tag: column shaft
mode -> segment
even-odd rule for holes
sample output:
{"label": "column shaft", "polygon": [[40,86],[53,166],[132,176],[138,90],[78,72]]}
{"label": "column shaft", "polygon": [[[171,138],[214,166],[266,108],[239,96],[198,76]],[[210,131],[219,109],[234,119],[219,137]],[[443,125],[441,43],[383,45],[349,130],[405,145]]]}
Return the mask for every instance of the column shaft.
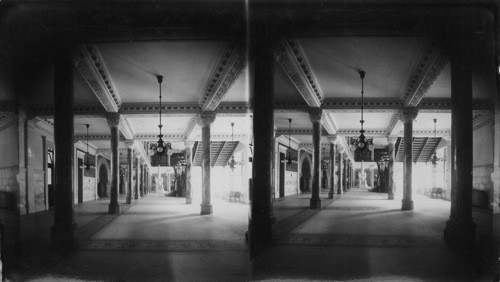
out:
{"label": "column shaft", "polygon": [[274,56],[271,46],[273,37],[272,30],[271,19],[261,19],[250,22],[250,40],[249,49],[250,59],[249,63],[250,83],[250,95],[254,97],[254,100],[260,102],[254,104],[253,121],[254,151],[253,166],[253,181],[251,189],[251,210],[249,226],[250,244],[250,256],[254,257],[268,247],[272,239],[272,225],[273,221],[272,208],[272,194],[273,188],[272,173],[274,124]]}
{"label": "column shaft", "polygon": [[134,199],[136,199],[136,200],[140,199],[140,191],[139,193],[140,187],[139,188],[140,182],[140,162],[138,157],[134,159],[136,159],[135,174],[135,188]]}
{"label": "column shaft", "polygon": [[335,192],[335,184],[336,180],[335,173],[335,162],[336,146],[332,141],[330,144],[330,172],[331,176],[330,181],[330,188],[329,193],[328,195],[329,199],[333,199],[333,196]]}
{"label": "column shaft", "polygon": [[467,251],[475,243],[475,224],[472,218],[473,155],[472,96],[472,68],[471,57],[472,31],[468,30],[468,27],[462,27],[457,37],[452,40],[453,44],[450,48],[451,54],[451,77],[452,111],[451,134],[451,207],[450,218],[447,222],[444,232],[446,242],[452,246]]}
{"label": "column shaft", "polygon": [[211,138],[211,131],[210,127],[215,119],[215,112],[210,111],[206,111],[201,114],[199,122],[202,128],[202,194],[201,213],[202,215],[209,214],[213,214],[213,208],[211,204],[211,189],[210,185],[211,177],[211,168],[210,164],[211,156],[210,152]]}
{"label": "column shaft", "polygon": [[191,153],[191,147],[188,146],[185,150],[186,168],[185,166],[186,182],[186,204],[192,204],[192,200],[191,177],[191,168],[192,164]]}
{"label": "column shaft", "polygon": [[321,175],[321,143],[320,145],[321,137],[321,118],[322,110],[319,108],[310,109],[309,115],[313,124],[313,178],[312,195],[310,201],[310,209],[321,209],[320,187]]}
{"label": "column shaft", "polygon": [[132,185],[133,187],[132,178],[132,172],[133,168],[132,164],[133,158],[133,150],[130,146],[128,149],[127,147],[127,163],[128,181],[128,185],[126,201],[127,204],[131,204],[132,194]]}
{"label": "column shaft", "polygon": [[74,231],[76,224],[74,220],[73,191],[74,146],[74,124],[73,101],[74,97],[73,88],[73,69],[71,60],[69,53],[61,53],[56,62],[54,73],[54,129],[55,151],[55,190],[55,200],[54,223],[51,229],[51,242],[53,247],[62,249],[72,247],[74,242]]}
{"label": "column shaft", "polygon": [[338,189],[337,194],[342,195],[343,193],[343,155],[342,151],[340,152],[339,153],[339,160],[338,177]]}
{"label": "column shaft", "polygon": [[[394,198],[394,173],[395,149],[395,145],[393,140],[389,140],[388,154],[389,158],[388,165],[388,199],[393,200]],[[391,138],[394,139],[396,138]]]}
{"label": "column shaft", "polygon": [[413,107],[408,107],[403,110],[403,114],[401,119],[404,124],[404,177],[402,206],[402,210],[413,210],[412,191],[412,167],[413,135],[413,122],[417,116],[418,112],[418,109]]}
{"label": "column shaft", "polygon": [[108,122],[110,126],[111,136],[111,170],[112,178],[110,198],[110,203],[108,208],[109,214],[120,214],[120,207],[118,203],[119,176],[119,155],[118,151],[119,139],[119,114],[112,114],[108,113]]}

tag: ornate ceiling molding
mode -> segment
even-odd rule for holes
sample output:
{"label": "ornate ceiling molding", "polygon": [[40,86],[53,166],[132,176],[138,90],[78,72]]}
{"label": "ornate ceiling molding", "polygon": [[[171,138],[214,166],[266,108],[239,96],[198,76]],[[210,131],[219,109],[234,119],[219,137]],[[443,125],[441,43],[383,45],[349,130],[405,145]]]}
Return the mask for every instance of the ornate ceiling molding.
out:
{"label": "ornate ceiling molding", "polygon": [[194,131],[195,126],[196,128],[198,116],[193,116],[189,121],[185,131],[184,133],[185,139],[192,139],[192,136],[191,136]]}
{"label": "ornate ceiling molding", "polygon": [[323,109],[321,119],[323,126],[329,135],[330,134],[336,134],[338,127],[334,119],[331,114],[326,112]]}
{"label": "ornate ceiling molding", "polygon": [[291,39],[280,42],[281,44],[275,51],[275,55],[277,58],[279,64],[295,86],[309,107],[321,107],[324,99],[324,96],[315,77],[299,44],[296,40]]}
{"label": "ornate ceiling molding", "polygon": [[494,123],[494,114],[488,111],[474,111],[473,114],[473,129],[475,130],[483,126]]}
{"label": "ornate ceiling molding", "polygon": [[[365,136],[367,136],[367,138],[374,137],[383,137],[387,136],[387,131],[383,130],[368,130],[365,132]],[[353,130],[341,130],[337,131],[337,135],[340,136],[351,136],[356,137],[360,135],[359,130],[355,129],[351,129]]]}
{"label": "ornate ceiling molding", "polygon": [[0,115],[0,131],[17,123],[18,119],[17,115],[14,113],[3,113],[1,114]]}
{"label": "ornate ceiling molding", "polygon": [[121,114],[120,115],[120,130],[124,137],[129,140],[134,138],[134,131],[132,127],[125,116]]}
{"label": "ornate ceiling molding", "polygon": [[230,88],[238,78],[243,71],[246,64],[246,59],[243,46],[233,43],[229,43],[225,48],[207,83],[203,94],[198,103],[201,107],[203,111],[214,111],[218,106]]}
{"label": "ornate ceiling molding", "polygon": [[[330,112],[360,112],[361,106],[361,99],[355,98],[348,99],[344,98],[329,98],[324,101],[322,108]],[[404,104],[398,99],[384,98],[386,99],[372,98],[368,99],[364,99],[364,111],[369,112],[386,112],[392,110],[399,110]]]}
{"label": "ornate ceiling molding", "polygon": [[418,106],[424,96],[444,68],[446,61],[444,54],[440,50],[438,42],[432,42],[426,45],[408,80],[405,91],[401,98],[405,107],[414,107]]}
{"label": "ornate ceiling molding", "polygon": [[96,46],[94,45],[85,45],[78,48],[75,60],[75,65],[78,70],[107,112],[118,112],[122,104],[121,99],[110,77],[103,61]]}
{"label": "ornate ceiling molding", "polygon": [[391,120],[387,129],[388,136],[389,135],[395,135],[400,132],[403,125],[403,124],[401,121],[401,114],[403,114],[399,111],[392,115]]}

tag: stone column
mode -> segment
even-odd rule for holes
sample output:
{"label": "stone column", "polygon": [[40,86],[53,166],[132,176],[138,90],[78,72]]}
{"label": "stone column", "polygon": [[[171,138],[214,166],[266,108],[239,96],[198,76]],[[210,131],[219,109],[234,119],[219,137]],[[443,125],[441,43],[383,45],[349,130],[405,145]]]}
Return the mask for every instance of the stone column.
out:
{"label": "stone column", "polygon": [[135,166],[135,182],[134,199],[138,200],[139,198],[140,200],[140,155],[137,151],[134,155],[136,162],[135,160],[136,165]]}
{"label": "stone column", "polygon": [[61,52],[56,59],[54,73],[54,129],[55,151],[55,189],[57,192],[55,198],[54,223],[51,228],[51,242],[53,247],[61,249],[72,248],[74,241],[74,230],[76,226],[74,219],[73,191],[74,169],[74,123],[73,102],[74,98],[73,87],[73,67],[69,52]]}
{"label": "stone column", "polygon": [[343,149],[340,149],[339,152],[339,159],[338,178],[338,185],[337,194],[342,195],[343,193]]}
{"label": "stone column", "polygon": [[467,251],[474,245],[475,239],[475,229],[476,225],[473,221],[472,216],[473,158],[472,91],[472,59],[473,55],[472,50],[472,32],[469,25],[461,25],[455,37],[451,39],[449,45],[451,68],[451,92],[452,110],[451,133],[451,154],[450,158],[452,171],[451,172],[451,206],[450,219],[446,222],[446,226],[444,230],[444,236],[447,243],[452,246],[463,251]]}
{"label": "stone column", "polygon": [[140,172],[140,184],[139,189],[140,187],[140,195],[142,198],[145,194],[144,193],[145,170],[145,160],[141,159]]}
{"label": "stone column", "polygon": [[310,201],[310,209],[321,209],[322,205],[320,196],[321,166],[321,128],[322,108],[309,108],[309,116],[313,125],[313,176],[312,195]]}
{"label": "stone column", "polygon": [[210,126],[214,121],[216,117],[215,112],[211,111],[206,111],[201,113],[200,117],[198,120],[200,127],[202,127],[202,188],[202,197],[201,210],[200,214],[204,215],[213,213],[211,202],[210,173],[211,173],[210,158],[210,147],[211,143],[210,138]]}
{"label": "stone column", "polygon": [[397,137],[393,136],[389,136],[388,139],[389,144],[388,151],[388,155],[389,159],[388,164],[388,199],[393,201],[394,197],[395,186],[394,181],[394,172],[395,152],[395,143],[397,139]]}
{"label": "stone column", "polygon": [[330,188],[329,193],[328,195],[329,199],[333,199],[333,195],[335,194],[335,185],[337,177],[335,175],[335,167],[336,161],[335,163],[336,150],[336,146],[335,144],[337,136],[335,135],[329,137],[330,145],[330,172],[331,176],[330,181]]}
{"label": "stone column", "polygon": [[120,114],[116,113],[107,113],[107,121],[110,128],[111,134],[111,174],[112,178],[110,198],[110,202],[108,210],[110,214],[120,214],[120,207],[118,203],[119,174],[119,151],[118,153],[119,139]]}
{"label": "stone column", "polygon": [[348,156],[344,155],[343,164],[343,170],[344,168],[343,175],[343,190],[344,192],[347,191],[347,183],[348,171],[347,169],[348,165],[347,161],[347,157]]}
{"label": "stone column", "polygon": [[250,94],[258,103],[254,103],[253,118],[254,153],[253,162],[253,178],[251,192],[251,210],[249,222],[250,256],[254,257],[268,247],[272,239],[272,226],[274,219],[272,212],[272,200],[273,182],[272,175],[274,114],[274,68],[275,58],[272,47],[272,42],[275,37],[273,33],[272,19],[266,17],[254,20],[255,15],[250,15],[250,25],[249,60]]}
{"label": "stone column", "polygon": [[126,142],[127,150],[127,162],[128,182],[127,193],[126,202],[127,204],[131,204],[132,194],[132,187],[133,185],[132,180],[132,176],[133,164],[132,166],[133,158],[133,145],[134,145],[133,141],[128,141]]}
{"label": "stone column", "polygon": [[412,191],[412,156],[413,126],[413,122],[418,114],[418,109],[414,107],[405,107],[402,113],[401,120],[404,125],[404,177],[402,206],[402,210],[413,210]]}
{"label": "stone column", "polygon": [[192,204],[192,197],[191,180],[191,176],[192,156],[192,150],[194,143],[190,141],[186,141],[185,144],[186,144],[185,155],[186,164],[185,168],[186,180],[186,204]]}

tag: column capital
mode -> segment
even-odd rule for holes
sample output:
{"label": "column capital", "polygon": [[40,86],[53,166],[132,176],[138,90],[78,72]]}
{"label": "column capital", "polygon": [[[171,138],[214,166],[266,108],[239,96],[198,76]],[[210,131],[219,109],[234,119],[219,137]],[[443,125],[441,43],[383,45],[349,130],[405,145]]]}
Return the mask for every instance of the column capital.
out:
{"label": "column capital", "polygon": [[387,140],[389,143],[394,145],[397,140],[398,137],[394,135],[388,135],[387,138]]}
{"label": "column capital", "polygon": [[216,112],[214,111],[204,111],[198,116],[197,123],[202,127],[207,127],[211,125],[214,121],[216,117]]}
{"label": "column capital", "polygon": [[323,109],[322,109],[318,107],[310,107],[308,110],[309,116],[311,120],[311,122],[321,122],[322,119]]}
{"label": "column capital", "polygon": [[418,114],[418,108],[416,107],[404,107],[402,111],[402,115],[400,116],[400,120],[404,123],[409,123],[414,121]]}
{"label": "column capital", "polygon": [[134,143],[134,141],[132,140],[125,140],[125,141],[124,143],[127,149],[133,149]]}
{"label": "column capital", "polygon": [[192,149],[194,145],[195,141],[190,140],[186,140],[185,139],[184,144],[186,147],[187,148]]}
{"label": "column capital", "polygon": [[106,119],[109,127],[120,127],[120,120],[121,114],[117,113],[106,113]]}
{"label": "column capital", "polygon": [[335,145],[337,142],[337,135],[335,134],[331,135],[328,135],[328,141],[333,144]]}

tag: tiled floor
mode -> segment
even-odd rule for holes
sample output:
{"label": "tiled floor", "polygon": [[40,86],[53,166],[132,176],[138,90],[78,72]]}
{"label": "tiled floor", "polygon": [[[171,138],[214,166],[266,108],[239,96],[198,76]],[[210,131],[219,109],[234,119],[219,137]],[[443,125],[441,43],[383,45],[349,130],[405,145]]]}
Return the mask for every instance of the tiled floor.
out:
{"label": "tiled floor", "polygon": [[[71,279],[89,281],[209,281],[285,280],[368,281],[439,281],[460,280],[465,277],[469,280],[486,280],[491,277],[475,275],[477,265],[459,257],[442,242],[442,230],[449,214],[449,202],[420,196],[414,196],[415,210],[404,212],[400,210],[401,200],[389,201],[386,194],[371,193],[361,189],[353,189],[347,193],[332,200],[324,200],[322,211],[308,210],[310,194],[296,195],[275,201],[273,212],[276,220],[273,230],[276,238],[274,246],[250,262],[244,233],[247,229],[249,206],[242,203],[234,203],[213,199],[214,215],[199,216],[200,204],[186,205],[184,199],[150,195],[129,205],[122,205],[122,214],[118,216],[107,215],[107,199],[90,202],[75,207],[75,217],[79,224],[78,235],[79,250],[63,257],[52,257],[41,259],[39,264],[24,273],[16,273],[16,280],[44,279],[50,281]],[[41,216],[36,223],[30,222],[24,225],[45,234],[48,228],[41,223],[50,220]],[[328,194],[324,190],[323,199]]]}

